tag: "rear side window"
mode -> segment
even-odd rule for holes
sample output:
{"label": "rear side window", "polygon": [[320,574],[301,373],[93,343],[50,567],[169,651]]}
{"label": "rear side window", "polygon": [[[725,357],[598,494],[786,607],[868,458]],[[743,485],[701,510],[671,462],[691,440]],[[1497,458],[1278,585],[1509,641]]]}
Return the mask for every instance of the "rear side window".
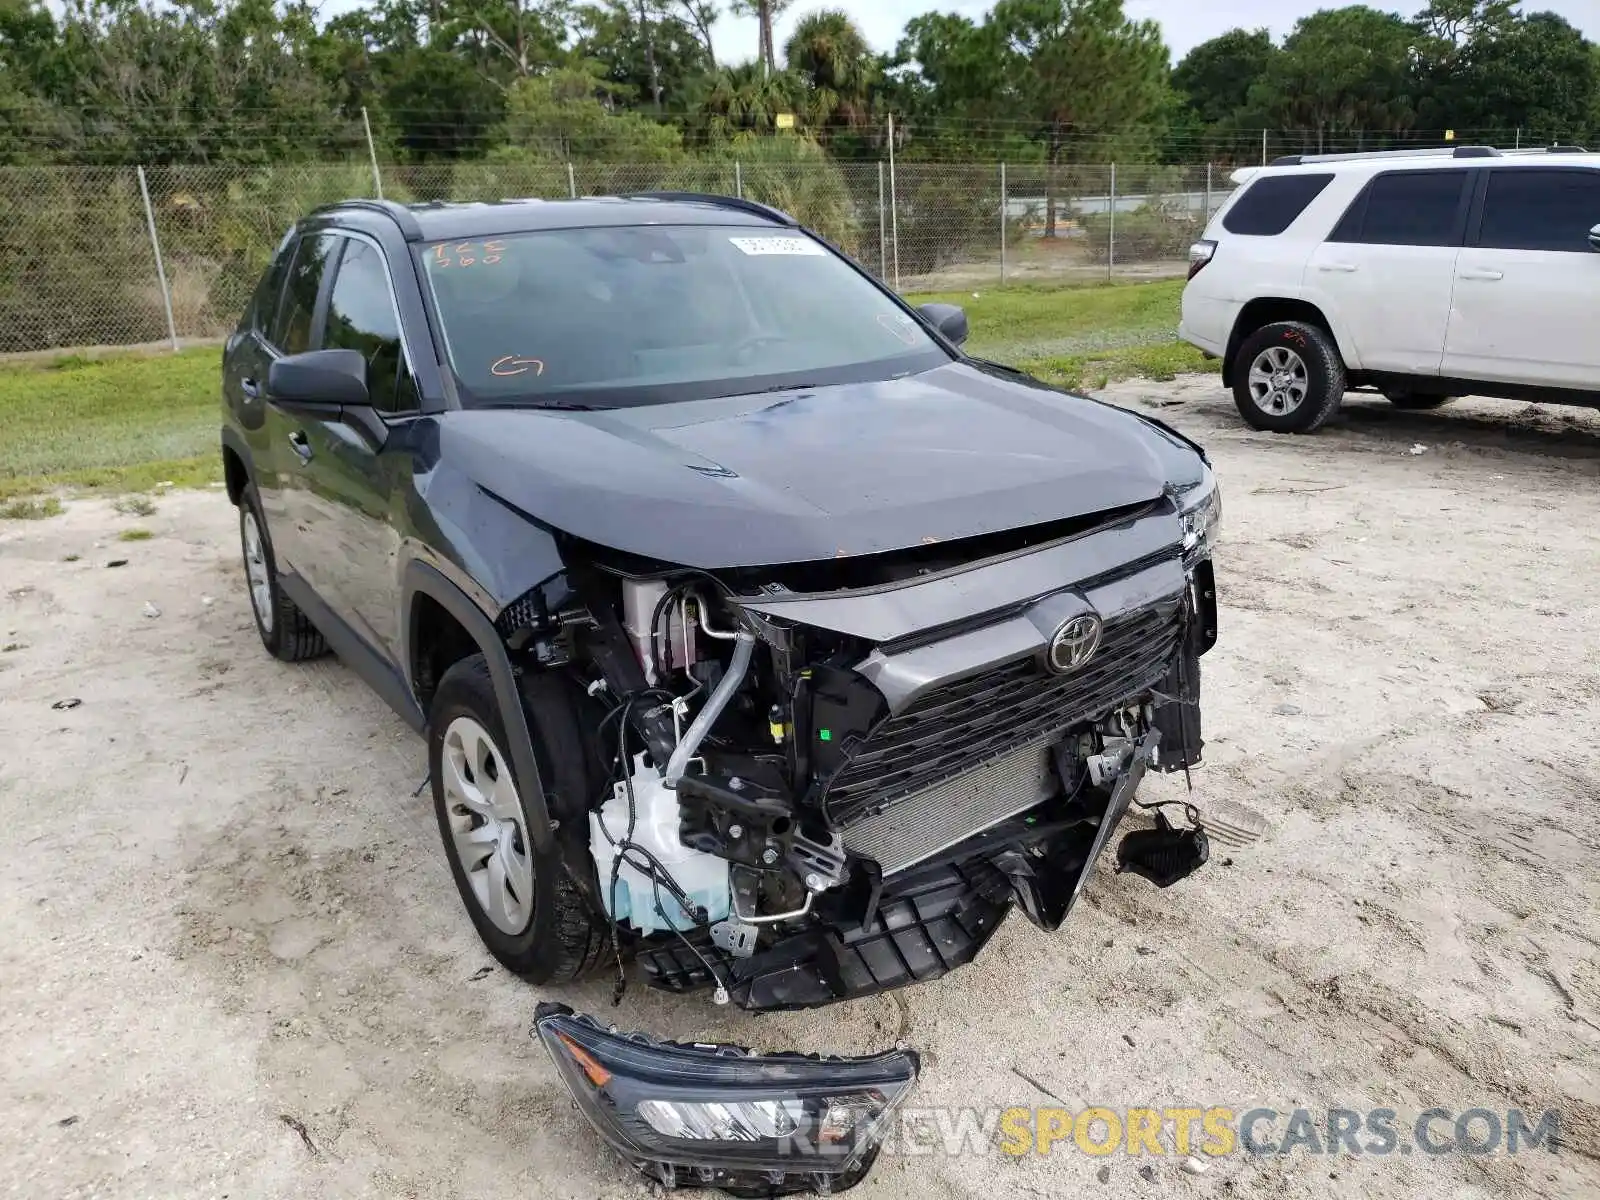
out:
{"label": "rear side window", "polygon": [[272,323],[277,312],[283,283],[296,244],[292,229],[280,244],[253,294],[244,322],[250,329],[263,336],[269,336]]}
{"label": "rear side window", "polygon": [[1294,174],[1259,178],[1249,185],[1244,193],[1223,218],[1223,228],[1234,234],[1261,236],[1275,236],[1285,232],[1332,180],[1333,174]]}
{"label": "rear side window", "polygon": [[1431,171],[1391,172],[1376,176],[1343,217],[1329,241],[1386,245],[1448,246],[1460,244],[1471,177],[1470,171],[1435,170]]}
{"label": "rear side window", "polygon": [[1593,254],[1588,238],[1590,230],[1600,225],[1600,170],[1503,169],[1490,172],[1478,245],[1493,248],[1584,253]]}
{"label": "rear side window", "polygon": [[301,239],[287,278],[287,284],[269,340],[284,354],[296,354],[310,349],[316,303],[324,277],[340,239],[325,234]]}

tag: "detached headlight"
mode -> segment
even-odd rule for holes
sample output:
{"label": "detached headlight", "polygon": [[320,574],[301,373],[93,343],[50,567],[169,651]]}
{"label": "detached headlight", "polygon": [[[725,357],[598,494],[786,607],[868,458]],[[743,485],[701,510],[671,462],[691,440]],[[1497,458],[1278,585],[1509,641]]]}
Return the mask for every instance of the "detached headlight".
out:
{"label": "detached headlight", "polygon": [[1222,512],[1220,490],[1213,472],[1206,467],[1201,481],[1188,489],[1177,494],[1182,524],[1182,546],[1185,565],[1189,566],[1211,557],[1219,535]]}
{"label": "detached headlight", "polygon": [[641,1034],[610,1033],[593,1020],[560,1004],[540,1003],[534,1026],[577,1104],[604,1139],[637,1168],[666,1187],[718,1187],[737,1195],[774,1196],[806,1191],[839,1192],[861,1180],[874,1162],[892,1115],[916,1080],[920,1064],[914,1052],[899,1051],[866,1058],[824,1058],[796,1055],[756,1056],[739,1047],[659,1042]]}

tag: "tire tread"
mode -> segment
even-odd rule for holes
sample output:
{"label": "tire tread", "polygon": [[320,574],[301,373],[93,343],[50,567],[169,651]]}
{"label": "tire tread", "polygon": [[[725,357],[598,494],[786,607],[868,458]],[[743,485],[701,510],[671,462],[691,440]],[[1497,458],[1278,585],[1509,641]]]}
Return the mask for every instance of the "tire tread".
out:
{"label": "tire tread", "polygon": [[266,522],[255,487],[251,484],[246,486],[240,499],[241,521],[245,510],[253,514],[264,547],[273,601],[273,626],[270,634],[262,629],[258,618],[256,624],[264,646],[273,656],[284,662],[297,663],[323,656],[330,651],[325,638],[312,622],[284,591],[277,570],[275,554]]}
{"label": "tire tread", "polygon": [[274,578],[274,589],[277,597],[281,649],[277,653],[278,657],[287,662],[299,662],[322,656],[328,652],[328,646],[322,634],[289,597],[283,593],[280,586]]}
{"label": "tire tread", "polygon": [[[1257,330],[1241,344],[1233,369],[1235,402],[1241,416],[1253,429],[1302,434],[1309,434],[1321,429],[1340,407],[1348,384],[1346,370],[1337,346],[1330,334],[1319,326],[1297,321],[1283,321],[1268,324]],[[1299,408],[1285,417],[1273,418],[1256,408],[1249,391],[1249,365],[1267,345],[1285,339],[1297,341],[1296,351],[1306,363],[1311,392]]]}
{"label": "tire tread", "polygon": [[[463,883],[459,863],[452,851],[444,812],[442,784],[437,777],[435,749],[452,710],[469,712],[492,732],[509,764],[511,758],[504,745],[506,734],[486,660],[480,652],[453,664],[441,677],[430,716],[429,759],[442,838],[459,891],[487,948],[505,968],[535,983],[565,983],[580,979],[608,959],[611,948],[611,930],[569,873],[559,843],[552,854],[535,858],[535,912],[528,930],[513,938],[489,927]],[[570,758],[571,747],[578,746],[576,717],[554,689],[560,681],[534,674],[519,679],[525,711],[533,731],[536,756],[549,804],[552,781],[577,794],[578,804],[583,804],[582,759]],[[518,778],[519,792],[526,785]]]}

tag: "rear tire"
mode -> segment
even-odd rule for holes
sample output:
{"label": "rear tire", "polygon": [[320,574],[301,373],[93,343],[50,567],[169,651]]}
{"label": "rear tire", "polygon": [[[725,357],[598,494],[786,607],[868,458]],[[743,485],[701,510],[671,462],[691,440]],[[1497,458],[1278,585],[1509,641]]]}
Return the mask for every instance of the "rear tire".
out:
{"label": "rear tire", "polygon": [[1418,411],[1435,409],[1457,398],[1452,396],[1442,395],[1421,394],[1412,392],[1395,391],[1385,393],[1385,397],[1395,408],[1411,411]]}
{"label": "rear tire", "polygon": [[[535,983],[566,982],[588,973],[609,954],[611,927],[592,908],[565,867],[559,843],[543,854],[533,844],[526,788],[516,777],[506,732],[485,658],[478,653],[451,666],[440,681],[429,714],[428,761],[438,823],[452,874],[468,913],[484,945],[503,966]],[[582,818],[587,796],[585,761],[572,710],[554,678],[525,677],[521,682],[549,813],[569,823]]]}
{"label": "rear tire", "polygon": [[298,662],[321,656],[327,652],[328,647],[320,632],[284,592],[277,573],[275,558],[257,493],[253,485],[246,485],[239,503],[241,543],[248,593],[257,629],[264,646],[274,657],[286,662]]}
{"label": "rear tire", "polygon": [[1346,370],[1334,339],[1324,330],[1308,323],[1288,321],[1266,325],[1244,340],[1235,356],[1232,372],[1236,405],[1245,422],[1254,429],[1285,433],[1311,433],[1322,427],[1337,411],[1347,387]]}

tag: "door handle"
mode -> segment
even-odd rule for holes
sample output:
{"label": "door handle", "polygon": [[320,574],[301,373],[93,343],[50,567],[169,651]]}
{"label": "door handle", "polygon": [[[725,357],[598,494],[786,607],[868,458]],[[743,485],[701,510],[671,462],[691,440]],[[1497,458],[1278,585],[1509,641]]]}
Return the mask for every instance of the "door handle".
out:
{"label": "door handle", "polygon": [[291,447],[299,458],[303,465],[311,460],[313,452],[308,440],[303,431],[296,431],[287,435]]}
{"label": "door handle", "polygon": [[1492,281],[1498,281],[1504,279],[1504,272],[1491,269],[1475,269],[1464,269],[1459,273],[1459,277],[1465,280]]}
{"label": "door handle", "polygon": [[1320,263],[1318,269],[1324,272],[1349,273],[1353,273],[1357,272],[1359,268],[1356,264],[1340,262]]}
{"label": "door handle", "polygon": [[260,389],[257,381],[253,378],[245,377],[240,382],[241,390],[246,397],[253,399],[259,398],[260,394]]}

